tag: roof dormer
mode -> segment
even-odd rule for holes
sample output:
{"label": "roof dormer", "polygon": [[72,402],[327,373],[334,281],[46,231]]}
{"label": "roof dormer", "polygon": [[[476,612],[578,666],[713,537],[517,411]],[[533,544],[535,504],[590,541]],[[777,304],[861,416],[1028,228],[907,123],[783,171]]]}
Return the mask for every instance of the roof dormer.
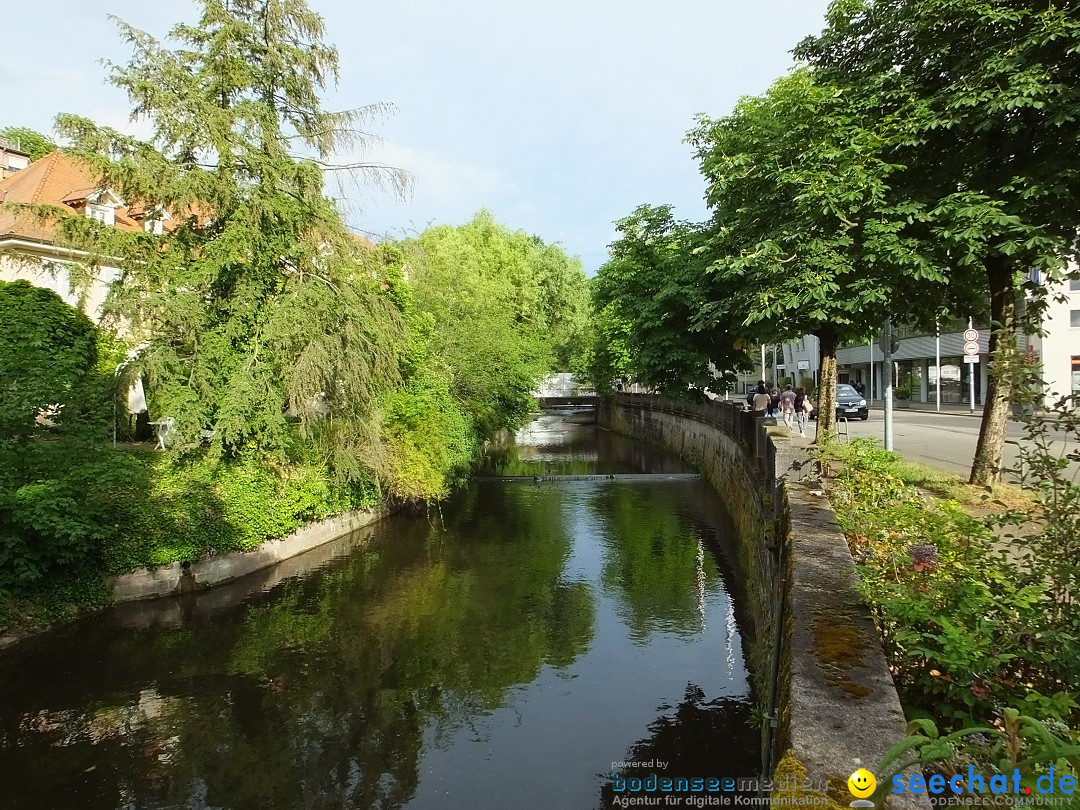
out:
{"label": "roof dormer", "polygon": [[140,223],[145,232],[159,235],[163,235],[165,222],[170,221],[174,218],[162,206],[140,207],[142,206],[128,208],[127,216],[136,222]]}
{"label": "roof dormer", "polygon": [[99,189],[90,188],[74,190],[61,199],[61,203],[81,212],[87,217],[96,220],[106,225],[115,226],[116,222],[116,209],[124,205],[123,200],[114,192],[107,189]]}

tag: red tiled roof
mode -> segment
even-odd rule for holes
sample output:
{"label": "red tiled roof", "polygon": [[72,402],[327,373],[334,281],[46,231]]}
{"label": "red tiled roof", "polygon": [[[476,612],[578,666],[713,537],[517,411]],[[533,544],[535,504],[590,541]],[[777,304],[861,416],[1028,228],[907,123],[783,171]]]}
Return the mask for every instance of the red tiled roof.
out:
{"label": "red tiled roof", "polygon": [[[89,165],[60,151],[55,151],[0,181],[0,203],[55,206],[64,215],[78,215],[73,205],[80,203],[100,189],[95,172]],[[0,205],[0,239],[7,237],[19,237],[49,243],[55,241],[59,228],[55,219],[42,218],[31,212],[13,210]],[[146,213],[145,205],[135,202],[130,208],[120,207],[115,208],[115,227],[127,231],[141,231]],[[192,205],[186,207],[184,214],[204,220],[210,218],[206,206]],[[357,234],[349,234],[356,242],[366,248],[375,248],[375,242]],[[178,226],[174,211],[173,218],[162,223],[166,232]]]}
{"label": "red tiled roof", "polygon": [[[35,162],[26,168],[0,181],[0,203],[9,203],[54,206],[66,215],[75,215],[75,211],[64,202],[79,202],[101,187],[94,185],[96,178],[93,170],[86,164],[60,151],[55,151]],[[48,242],[55,241],[59,225],[55,220],[41,218],[30,212],[0,207],[0,237],[13,236]],[[120,230],[138,231],[143,227],[128,215],[123,207],[115,210],[115,224]]]}

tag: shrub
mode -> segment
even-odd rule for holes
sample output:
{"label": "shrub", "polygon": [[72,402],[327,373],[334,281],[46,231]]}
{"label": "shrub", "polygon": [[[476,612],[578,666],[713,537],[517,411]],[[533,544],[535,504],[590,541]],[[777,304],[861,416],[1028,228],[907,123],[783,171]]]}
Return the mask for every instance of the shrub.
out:
{"label": "shrub", "polygon": [[830,494],[860,572],[862,589],[873,610],[901,696],[909,710],[938,718],[948,727],[973,720],[985,720],[1004,705],[1023,705],[1048,717],[1076,717],[1078,707],[1069,691],[1075,688],[1075,660],[1065,660],[1060,651],[1075,649],[1077,633],[1063,626],[1046,636],[1045,616],[1052,601],[1051,587],[1046,580],[1028,575],[1008,556],[986,522],[974,518],[951,501],[928,502],[897,476],[897,456],[877,449],[870,440],[857,440],[848,445],[833,445],[823,452],[830,463],[840,462]]}
{"label": "shrub", "polygon": [[379,501],[377,489],[371,479],[350,483],[341,481],[325,466],[307,460],[281,467],[269,459],[250,456],[227,462],[208,450],[179,457],[159,453],[147,457],[149,488],[143,493],[130,493],[133,499],[124,504],[117,533],[104,548],[104,569],[113,575],[141,567],[153,567],[179,560],[193,560],[211,553],[252,550],[264,541],[289,534],[306,523],[354,509],[373,508]]}
{"label": "shrub", "polygon": [[390,396],[384,404],[384,437],[390,461],[392,493],[403,498],[439,499],[448,494],[452,486],[464,479],[478,451],[479,443],[469,417],[452,395],[447,384],[433,375],[423,374],[411,380],[405,389]]}

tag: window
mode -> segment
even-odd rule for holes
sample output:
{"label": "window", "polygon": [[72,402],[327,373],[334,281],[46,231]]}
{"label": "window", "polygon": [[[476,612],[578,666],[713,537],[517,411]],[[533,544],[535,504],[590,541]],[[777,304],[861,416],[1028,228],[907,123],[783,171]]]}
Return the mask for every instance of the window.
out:
{"label": "window", "polygon": [[1073,393],[1080,394],[1080,356],[1072,356],[1071,360],[1072,378],[1072,389]]}
{"label": "window", "polygon": [[1074,328],[1080,328],[1080,310],[1070,310],[1070,326]]}
{"label": "window", "polygon": [[86,204],[86,216],[107,225],[115,225],[115,210],[110,206]]}
{"label": "window", "polygon": [[1080,291],[1080,279],[1071,279],[1069,282],[1069,291]]}

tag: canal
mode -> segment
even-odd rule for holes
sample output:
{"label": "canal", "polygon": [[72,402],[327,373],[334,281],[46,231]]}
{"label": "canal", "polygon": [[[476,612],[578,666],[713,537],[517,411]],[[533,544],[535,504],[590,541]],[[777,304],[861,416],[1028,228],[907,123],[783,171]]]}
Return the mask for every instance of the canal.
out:
{"label": "canal", "polygon": [[621,777],[752,776],[759,763],[757,732],[748,725],[753,700],[744,658],[743,617],[730,520],[717,496],[675,456],[551,412],[491,450],[485,474],[518,480],[481,480],[426,515],[395,516],[370,527],[363,542],[346,539],[275,574],[195,596],[119,608],[0,653],[0,763],[4,808],[525,808],[591,808],[612,806],[612,766]]}

